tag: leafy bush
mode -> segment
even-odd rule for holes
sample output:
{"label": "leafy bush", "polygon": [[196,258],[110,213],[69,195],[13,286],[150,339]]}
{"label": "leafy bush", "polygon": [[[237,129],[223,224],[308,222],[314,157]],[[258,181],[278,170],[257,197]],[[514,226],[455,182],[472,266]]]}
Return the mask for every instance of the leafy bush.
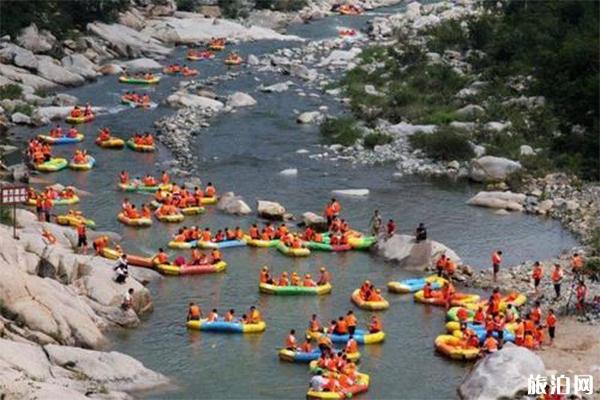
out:
{"label": "leafy bush", "polygon": [[218,4],[221,9],[222,13],[225,18],[229,18],[233,19],[242,18],[246,16],[248,10],[245,7],[242,0],[218,0]]}
{"label": "leafy bush", "polygon": [[320,126],[320,132],[323,137],[325,143],[332,144],[340,144],[344,146],[352,146],[362,135],[360,130],[356,125],[356,119],[349,117],[344,117],[340,118],[334,118],[325,120]]}
{"label": "leafy bush", "polygon": [[22,87],[16,84],[8,84],[6,85],[0,86],[0,99],[19,99],[22,95]]}
{"label": "leafy bush", "polygon": [[589,276],[591,280],[596,281],[600,281],[600,257],[591,257],[586,260],[586,262],[584,268],[584,272]]}
{"label": "leafy bush", "polygon": [[381,133],[370,133],[364,137],[364,147],[371,149],[378,145],[384,145],[392,142],[393,138],[389,135]]}
{"label": "leafy bush", "polygon": [[11,207],[4,206],[0,206],[0,223],[5,224],[12,224],[12,214],[10,208]]}
{"label": "leafy bush", "polygon": [[600,257],[600,227],[595,227],[592,231],[590,242],[590,244],[596,256]]}
{"label": "leafy bush", "polygon": [[472,158],[474,154],[468,139],[465,135],[447,127],[443,127],[432,133],[427,133],[419,132],[410,136],[409,140],[412,146],[422,150],[430,157],[436,160],[442,160],[446,161],[457,160],[467,160]]}
{"label": "leafy bush", "polygon": [[33,108],[31,105],[27,104],[19,104],[14,108],[13,113],[17,113],[18,112],[24,114],[28,116],[31,116],[33,112]]}
{"label": "leafy bush", "polygon": [[286,12],[289,11],[298,11],[307,5],[307,0],[256,0],[255,5],[255,9],[269,9]]}
{"label": "leafy bush", "polygon": [[176,2],[177,10],[182,11],[192,12],[196,10],[197,7],[201,4],[199,0],[176,0]]}
{"label": "leafy bush", "polygon": [[457,20],[451,20],[446,23],[439,24],[429,29],[428,33],[433,38],[429,41],[428,46],[431,51],[442,53],[446,50],[453,50],[460,51],[465,50],[468,45],[468,39],[467,35],[461,26],[461,22]]}

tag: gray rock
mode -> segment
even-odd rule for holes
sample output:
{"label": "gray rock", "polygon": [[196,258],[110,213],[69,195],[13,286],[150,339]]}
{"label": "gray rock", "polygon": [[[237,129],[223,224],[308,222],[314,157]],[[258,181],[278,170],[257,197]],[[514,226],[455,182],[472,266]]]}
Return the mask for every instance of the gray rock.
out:
{"label": "gray rock", "polygon": [[306,81],[312,81],[316,79],[318,75],[316,70],[308,68],[304,65],[296,63],[291,63],[285,70],[291,75],[297,77]]}
{"label": "gray rock", "polygon": [[159,41],[153,38],[152,35],[145,32],[140,32],[120,24],[107,24],[99,22],[95,22],[87,25],[88,32],[89,31],[105,40],[109,47],[118,53],[121,57],[134,58],[144,55],[158,57],[165,56],[170,53],[169,49],[161,45]]}
{"label": "gray rock", "polygon": [[283,220],[286,213],[286,209],[279,203],[270,201],[258,200],[257,203],[257,211],[259,216],[267,219],[278,220]]}
{"label": "gray rock", "polygon": [[37,59],[33,52],[13,44],[9,43],[4,46],[0,51],[0,61],[7,63],[14,63],[16,66],[26,68],[26,69],[35,71],[37,69],[38,63]]}
{"label": "gray rock", "polygon": [[248,65],[255,66],[260,64],[259,58],[252,54],[250,54],[249,56],[248,54],[246,61]]}
{"label": "gray rock", "polygon": [[38,56],[38,66],[37,71],[40,76],[53,82],[63,85],[72,86],[84,84],[85,79],[81,76],[68,70],[60,65],[57,61],[47,56]]}
{"label": "gray rock", "polygon": [[64,93],[59,93],[55,95],[54,95],[52,100],[52,104],[56,106],[73,106],[77,104],[78,104],[78,100],[75,96]]}
{"label": "gray rock", "polygon": [[520,155],[523,156],[530,156],[535,155],[535,152],[531,146],[527,145],[521,145],[520,148]]}
{"label": "gray rock", "polygon": [[148,58],[140,58],[133,60],[122,63],[123,67],[128,71],[145,71],[155,69],[161,69],[162,65],[156,61],[152,59]]}
{"label": "gray rock", "polygon": [[294,168],[288,168],[290,169],[285,169],[279,172],[279,175],[288,176],[297,176],[298,174],[298,169]]}
{"label": "gray rock", "polygon": [[232,192],[227,192],[221,196],[217,205],[217,209],[224,212],[228,214],[241,215],[246,215],[252,212],[251,208],[246,203],[241,196],[237,196]]}
{"label": "gray rock", "polygon": [[343,196],[360,197],[364,197],[368,196],[370,192],[369,189],[340,189],[336,190],[331,191],[333,195]]}
{"label": "gray rock", "polygon": [[257,104],[256,100],[251,96],[245,93],[241,92],[237,92],[228,97],[227,106],[235,108],[240,107],[244,107],[253,106]]}
{"label": "gray rock", "polygon": [[31,124],[31,118],[23,113],[18,112],[11,115],[11,120],[13,123],[20,124],[27,124],[27,125]]}
{"label": "gray rock", "polygon": [[305,226],[313,229],[318,232],[324,232],[328,230],[328,226],[326,218],[323,217],[312,212],[306,212],[302,214],[302,220]]}
{"label": "gray rock", "polygon": [[392,125],[385,128],[386,131],[392,134],[400,136],[409,136],[417,132],[430,133],[434,133],[437,129],[437,125],[415,125],[403,122],[394,125]]}
{"label": "gray rock", "polygon": [[476,118],[481,116],[485,114],[485,112],[484,108],[478,105],[470,104],[468,105],[463,107],[455,111],[456,115],[462,118]]}
{"label": "gray rock", "polygon": [[509,121],[504,123],[495,121],[494,121],[486,123],[483,127],[484,129],[485,130],[498,133],[502,132],[512,127],[512,123]]}
{"label": "gray rock", "polygon": [[472,122],[465,122],[453,121],[448,125],[451,127],[455,129],[461,130],[465,132],[474,132],[477,126],[476,123]]}
{"label": "gray rock", "polygon": [[521,169],[522,167],[520,163],[509,159],[491,156],[484,156],[471,162],[470,169],[470,178],[475,181],[480,182],[486,182],[503,181],[512,173]]}
{"label": "gray rock", "polygon": [[120,65],[112,63],[111,63],[100,66],[97,69],[98,72],[104,75],[114,75],[123,73],[123,69]]}
{"label": "gray rock", "polygon": [[509,191],[505,192],[497,191],[482,191],[467,201],[467,204],[476,206],[499,209],[504,209],[510,211],[522,211],[526,199],[526,195],[519,193],[513,193]]}
{"label": "gray rock", "polygon": [[49,32],[44,30],[40,32],[35,24],[31,24],[31,25],[23,29],[17,38],[17,43],[26,49],[30,50],[35,53],[45,53],[50,51],[56,43],[56,38]]}
{"label": "gray rock", "polygon": [[307,124],[320,123],[324,118],[324,116],[321,112],[317,111],[313,111],[309,112],[305,112],[301,114],[297,117],[296,121],[301,124]]}
{"label": "gray rock", "polygon": [[18,164],[12,165],[8,167],[9,172],[12,180],[18,182],[28,183],[30,175],[28,166],[22,162]]}
{"label": "gray rock", "polygon": [[280,82],[282,83],[278,83],[268,86],[260,86],[260,90],[267,93],[271,93],[275,92],[276,93],[280,93],[288,90],[291,83],[292,82]]}
{"label": "gray rock", "polygon": [[429,240],[418,243],[417,244],[413,236],[396,234],[389,238],[379,238],[375,249],[378,255],[382,257],[386,260],[395,262],[404,267],[423,269],[433,266],[442,253],[460,265],[461,263],[460,257],[452,250],[440,243]]}
{"label": "gray rock", "polygon": [[76,53],[63,57],[61,61],[63,66],[69,71],[82,76],[87,79],[95,79],[99,74],[96,70],[97,66],[82,54]]}
{"label": "gray rock", "polygon": [[224,108],[224,104],[221,102],[216,100],[201,96],[194,95],[183,91],[179,91],[172,94],[173,95],[168,96],[166,100],[169,105],[176,107],[188,107],[205,109],[209,109],[213,111],[219,111]]}
{"label": "gray rock", "polygon": [[465,378],[457,390],[461,399],[466,400],[501,399],[515,398],[522,393],[527,393],[529,376],[545,376],[545,368],[542,359],[535,353],[523,347],[518,347],[511,343],[505,343],[502,349],[495,353],[488,355],[477,363]]}
{"label": "gray rock", "polygon": [[457,170],[460,168],[460,163],[458,161],[454,160],[447,164],[447,168]]}

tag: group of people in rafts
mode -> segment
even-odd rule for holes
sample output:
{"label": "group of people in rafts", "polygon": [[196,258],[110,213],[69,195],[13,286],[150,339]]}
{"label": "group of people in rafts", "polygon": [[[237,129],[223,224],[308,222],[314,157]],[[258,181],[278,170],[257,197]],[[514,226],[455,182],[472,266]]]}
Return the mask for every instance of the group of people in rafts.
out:
{"label": "group of people in rafts", "polygon": [[174,242],[189,242],[199,240],[205,242],[222,242],[232,240],[242,240],[245,234],[239,226],[232,229],[226,227],[222,230],[220,229],[213,235],[210,229],[207,227],[203,230],[196,226],[190,227],[185,227],[180,228],[178,232],[174,237]]}
{"label": "group of people in rafts", "polygon": [[163,70],[163,72],[167,74],[176,74],[180,73],[184,76],[193,76],[198,74],[198,70],[193,68],[191,68],[186,65],[181,65],[177,63],[176,63],[166,66]]}
{"label": "group of people in rafts", "polygon": [[269,269],[267,266],[263,266],[259,275],[259,283],[261,283],[279,286],[297,286],[312,287],[325,285],[331,282],[331,275],[324,266],[320,268],[320,277],[315,281],[309,273],[306,273],[303,278],[296,272],[289,273],[284,271],[279,277],[272,276]]}
{"label": "group of people in rafts", "polygon": [[41,141],[36,138],[33,138],[28,141],[28,145],[27,152],[29,159],[35,164],[41,164],[48,161],[52,159],[52,146],[48,143]]}
{"label": "group of people in rafts", "polygon": [[153,146],[154,144],[154,138],[152,134],[148,132],[146,132],[142,134],[140,133],[135,133],[132,138],[133,143],[137,145],[149,146]]}
{"label": "group of people in rafts", "polygon": [[383,300],[381,293],[381,289],[375,287],[369,280],[365,280],[359,289],[359,297],[363,300],[369,302],[378,302]]}
{"label": "group of people in rafts", "polygon": [[[177,266],[192,265],[198,265],[215,264],[224,261],[221,252],[217,249],[212,249],[209,255],[208,255],[197,249],[192,249],[190,258],[187,261],[184,256],[178,256],[173,260],[173,264]],[[159,248],[158,252],[152,258],[153,262],[158,265],[163,264],[169,264],[169,260],[168,255],[163,248]]]}
{"label": "group of people in rafts", "polygon": [[149,95],[147,93],[141,94],[136,93],[138,92],[132,91],[127,91],[122,97],[122,99],[139,104],[143,104],[146,105],[150,104],[151,100]]}
{"label": "group of people in rafts", "polygon": [[87,117],[95,115],[93,113],[92,106],[88,103],[82,108],[76,104],[70,112],[70,116],[73,118]]}
{"label": "group of people in rafts", "polygon": [[141,218],[148,219],[152,218],[152,211],[150,207],[147,203],[143,203],[138,209],[136,206],[130,202],[128,198],[124,198],[122,205],[122,212],[128,219],[132,220],[136,220]]}
{"label": "group of people in rafts", "polygon": [[72,127],[65,131],[63,128],[58,125],[57,125],[49,131],[49,136],[53,138],[60,138],[64,137],[71,138],[75,138],[81,133],[74,127]]}
{"label": "group of people in rafts", "polygon": [[[219,316],[217,309],[213,309],[206,317],[206,322],[215,322],[219,321],[235,323],[250,324],[255,324],[260,323],[263,319],[261,313],[255,306],[251,306],[248,311],[240,317],[237,317],[234,309],[228,310],[223,317]],[[200,306],[193,302],[189,303],[187,319],[188,321],[199,320],[203,318],[203,314]]]}

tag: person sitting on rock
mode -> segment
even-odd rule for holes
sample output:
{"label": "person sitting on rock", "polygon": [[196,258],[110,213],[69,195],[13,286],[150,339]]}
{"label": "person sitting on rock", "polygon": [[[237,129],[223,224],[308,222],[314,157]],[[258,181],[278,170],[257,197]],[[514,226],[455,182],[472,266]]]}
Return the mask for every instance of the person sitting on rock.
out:
{"label": "person sitting on rock", "polygon": [[121,307],[125,312],[133,307],[133,298],[134,290],[133,288],[129,288],[127,292],[125,294],[123,298],[123,300],[121,304]]}
{"label": "person sitting on rock", "polygon": [[118,260],[116,266],[112,269],[114,269],[116,273],[115,282],[121,284],[125,283],[126,279],[128,275],[128,267],[127,256],[126,254],[122,254]]}
{"label": "person sitting on rock", "polygon": [[415,232],[415,238],[417,243],[427,240],[427,231],[423,223],[420,223]]}

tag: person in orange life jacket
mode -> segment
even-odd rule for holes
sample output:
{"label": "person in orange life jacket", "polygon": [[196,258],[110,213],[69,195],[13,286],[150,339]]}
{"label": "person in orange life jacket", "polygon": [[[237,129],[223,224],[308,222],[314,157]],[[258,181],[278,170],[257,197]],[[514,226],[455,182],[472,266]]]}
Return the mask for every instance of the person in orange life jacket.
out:
{"label": "person in orange life jacket", "polygon": [[76,138],[79,132],[78,132],[76,128],[72,127],[73,128],[70,128],[67,134],[67,137],[72,138]]}
{"label": "person in orange life jacket", "polygon": [[487,333],[486,338],[484,341],[482,348],[482,351],[489,353],[493,353],[497,351],[498,349],[498,344],[497,340],[493,337],[491,333]]}
{"label": "person in orange life jacket", "polygon": [[263,266],[260,272],[259,277],[259,283],[261,283],[272,284],[272,280],[269,273],[269,269],[267,266]]}
{"label": "person in orange life jacket", "polygon": [[447,258],[446,261],[445,270],[444,270],[446,278],[447,278],[451,283],[454,276],[454,274],[456,270],[456,263],[449,258]]}
{"label": "person in orange life jacket", "polygon": [[163,248],[159,248],[159,250],[157,254],[152,259],[154,264],[167,264],[168,262],[168,257],[166,253],[164,252]]}
{"label": "person in orange life jacket", "polygon": [[311,320],[309,322],[309,331],[313,332],[317,332],[321,331],[322,328],[320,323],[316,314],[312,314]]}
{"label": "person in orange life jacket", "polygon": [[303,286],[306,287],[312,287],[316,286],[316,284],[312,279],[310,274],[305,274],[303,282]]}
{"label": "person in orange life jacket", "polygon": [[499,315],[497,315],[494,319],[494,330],[496,333],[499,348],[501,348],[503,344],[504,336],[505,322],[503,317]]}
{"label": "person in orange life jacket", "polygon": [[235,234],[233,231],[229,230],[229,229],[227,226],[224,231],[225,240],[234,240],[236,239]]}
{"label": "person in orange life jacket", "polygon": [[200,320],[202,315],[202,314],[201,310],[199,306],[192,302],[190,302],[189,305],[188,313],[187,317],[187,321],[194,320]]}
{"label": "person in orange life jacket", "polygon": [[289,333],[287,337],[286,336],[285,347],[286,349],[291,351],[295,351],[297,350],[296,345],[295,331],[293,328]]}
{"label": "person in orange life jacket", "polygon": [[211,254],[211,263],[214,264],[218,263],[222,260],[222,256],[219,250],[217,249],[212,249]]}
{"label": "person in orange life jacket", "polygon": [[557,320],[553,309],[549,309],[548,314],[546,318],[546,326],[547,326],[550,339],[550,345],[553,345],[556,329],[556,324]]}
{"label": "person in orange life jacket", "polygon": [[514,330],[515,340],[515,344],[519,346],[522,346],[524,342],[525,331],[525,327],[523,322],[521,318],[517,318],[516,322],[516,326]]}
{"label": "person in orange life jacket", "polygon": [[584,265],[584,261],[582,257],[577,253],[574,253],[570,261],[570,265],[572,269],[573,274],[577,277],[578,277],[582,270]]}
{"label": "person in orange life jacket", "polygon": [[260,235],[259,230],[257,226],[257,224],[252,224],[252,225],[248,232],[251,239],[252,239],[256,240],[260,238]]}
{"label": "person in orange life jacket", "polygon": [[52,200],[48,197],[45,197],[42,203],[42,207],[46,223],[47,222],[48,224],[50,222],[51,212],[53,204]]}
{"label": "person in orange life jacket", "polygon": [[278,281],[278,286],[289,286],[288,273],[284,271],[281,275]]}
{"label": "person in orange life jacket", "polygon": [[339,318],[335,325],[334,333],[340,335],[344,335],[348,333],[347,325],[343,317],[339,317]]}
{"label": "person in orange life jacket", "polygon": [[320,276],[317,282],[317,285],[324,285],[330,282],[331,280],[331,276],[329,272],[327,271],[325,267],[321,267],[320,270]]}
{"label": "person in orange life jacket", "polygon": [[564,274],[563,273],[560,265],[558,264],[554,264],[554,269],[552,270],[551,277],[555,292],[555,300],[559,300],[561,293],[561,287],[562,279]]}
{"label": "person in orange life jacket", "polygon": [[503,252],[500,250],[496,250],[492,255],[493,278],[494,283],[495,282],[497,278],[497,274],[499,271],[502,260],[502,256]]}
{"label": "person in orange life jacket", "polygon": [[320,350],[323,355],[331,353],[332,343],[331,339],[328,334],[327,329],[323,329],[323,333],[319,336],[318,341],[318,346]]}
{"label": "person in orange life jacket", "polygon": [[312,352],[311,338],[310,336],[306,336],[305,339],[298,349],[299,352],[308,353]]}
{"label": "person in orange life jacket", "polygon": [[372,315],[371,320],[369,327],[369,333],[377,333],[381,331],[382,329],[382,325],[380,320],[378,316],[376,315]]}
{"label": "person in orange life jacket", "polygon": [[83,252],[83,254],[87,254],[88,245],[86,231],[86,226],[84,222],[80,222],[77,226],[77,230],[78,240],[77,246],[78,248],[82,248]]}
{"label": "person in orange life jacket", "polygon": [[442,254],[438,260],[437,259],[436,266],[437,276],[440,277],[442,277],[443,271],[445,270],[447,261],[447,258],[444,252]]}
{"label": "person in orange life jacket", "polygon": [[221,242],[225,240],[225,234],[219,229],[215,235],[213,242]]}
{"label": "person in orange life jacket", "polygon": [[536,261],[533,266],[532,274],[532,278],[534,282],[534,289],[536,294],[540,293],[539,292],[539,285],[543,276],[543,267],[539,261]]}
{"label": "person in orange life jacket", "polygon": [[212,184],[211,182],[208,182],[205,191],[205,196],[208,197],[212,197],[216,196],[216,189]]}

